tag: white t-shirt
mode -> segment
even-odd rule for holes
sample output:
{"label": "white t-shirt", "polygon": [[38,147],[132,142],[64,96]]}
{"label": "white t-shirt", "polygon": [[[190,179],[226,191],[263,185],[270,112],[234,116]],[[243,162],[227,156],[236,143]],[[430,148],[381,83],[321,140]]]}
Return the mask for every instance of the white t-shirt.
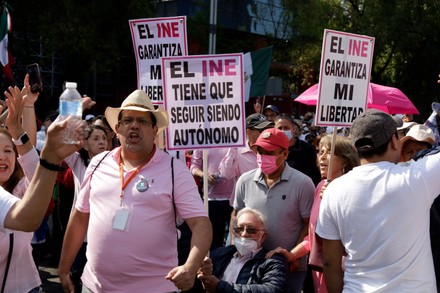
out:
{"label": "white t-shirt", "polygon": [[321,207],[316,231],[322,238],[341,241],[346,250],[344,281],[344,292],[436,292],[435,280],[429,234],[429,221],[431,204],[440,192],[440,153],[423,158],[416,162],[397,164],[382,162],[357,167],[347,174],[333,181],[325,191]]}
{"label": "white t-shirt", "polygon": [[1,187],[0,188],[0,232],[7,232],[4,227],[4,221],[6,217],[6,216],[10,209],[19,199],[9,193]]}

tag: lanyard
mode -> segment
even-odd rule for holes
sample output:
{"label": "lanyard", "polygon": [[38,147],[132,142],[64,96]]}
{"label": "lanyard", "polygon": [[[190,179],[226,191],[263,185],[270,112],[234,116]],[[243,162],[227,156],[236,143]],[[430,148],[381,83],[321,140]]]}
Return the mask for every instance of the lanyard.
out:
{"label": "lanyard", "polygon": [[151,153],[147,156],[147,161],[142,164],[136,168],[126,181],[124,182],[123,170],[123,166],[121,154],[121,150],[119,153],[120,158],[119,165],[119,169],[121,185],[121,190],[120,197],[121,205],[122,207],[123,197],[123,193],[125,188],[140,171],[150,160],[153,155],[154,155],[156,149],[155,145]]}

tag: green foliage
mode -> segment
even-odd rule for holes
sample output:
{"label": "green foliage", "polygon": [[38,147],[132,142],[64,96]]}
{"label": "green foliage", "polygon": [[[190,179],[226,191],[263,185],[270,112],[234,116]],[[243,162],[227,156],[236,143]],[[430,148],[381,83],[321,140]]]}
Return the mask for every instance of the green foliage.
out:
{"label": "green foliage", "polygon": [[286,1],[285,5],[294,15],[294,20],[291,24],[295,32],[293,39],[294,46],[291,50],[291,62],[292,67],[291,80],[298,88],[303,90],[318,80],[321,54],[322,38],[324,29],[332,29],[375,37],[375,45],[372,75],[371,80],[377,83],[398,87],[413,101],[421,113],[423,118],[430,114],[430,105],[432,101],[438,100],[438,93],[437,76],[439,72],[440,55],[438,53],[440,38],[438,31],[440,24],[440,1],[396,0],[385,1],[379,0],[336,0],[332,1],[306,0],[298,1]]}

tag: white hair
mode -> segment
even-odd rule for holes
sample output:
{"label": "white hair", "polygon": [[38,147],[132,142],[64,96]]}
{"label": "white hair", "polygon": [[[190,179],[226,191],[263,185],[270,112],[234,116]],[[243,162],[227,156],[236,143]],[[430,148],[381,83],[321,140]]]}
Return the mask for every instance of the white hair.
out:
{"label": "white hair", "polygon": [[258,218],[261,223],[263,227],[264,231],[267,231],[266,217],[259,211],[258,210],[247,207],[245,207],[238,212],[236,216],[236,221],[238,221],[239,217],[243,215],[244,214],[249,213],[253,214]]}

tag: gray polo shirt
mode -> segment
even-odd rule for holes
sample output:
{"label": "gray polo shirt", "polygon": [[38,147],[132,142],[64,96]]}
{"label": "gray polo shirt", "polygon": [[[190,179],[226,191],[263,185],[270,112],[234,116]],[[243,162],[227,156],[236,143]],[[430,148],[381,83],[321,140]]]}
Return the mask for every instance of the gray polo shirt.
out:
{"label": "gray polo shirt", "polygon": [[303,226],[303,218],[309,218],[314,197],[314,185],[311,178],[292,168],[285,163],[285,167],[281,176],[280,180],[269,189],[266,184],[261,170],[258,168],[245,173],[238,179],[235,192],[234,208],[238,211],[246,207],[257,209],[267,217],[268,237],[264,244],[265,247],[270,250],[280,247],[290,250],[296,245],[301,230]]}

